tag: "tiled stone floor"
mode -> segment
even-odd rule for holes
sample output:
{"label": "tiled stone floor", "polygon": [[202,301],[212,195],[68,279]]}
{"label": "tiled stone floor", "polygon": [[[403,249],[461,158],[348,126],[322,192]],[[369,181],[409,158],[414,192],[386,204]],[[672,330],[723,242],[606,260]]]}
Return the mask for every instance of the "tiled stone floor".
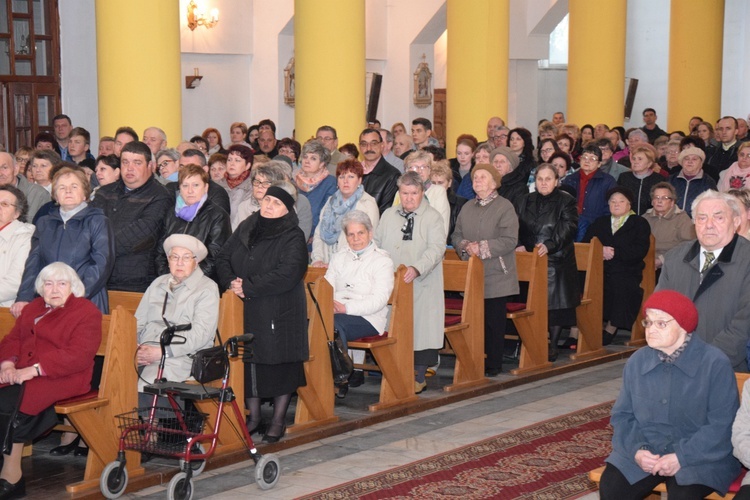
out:
{"label": "tiled stone floor", "polygon": [[[436,409],[386,422],[286,450],[279,455],[283,473],[277,486],[270,491],[261,491],[254,481],[254,471],[249,461],[206,472],[194,481],[194,498],[227,499],[290,499],[398,466],[525,426],[616,398],[619,390],[624,359],[445,406]],[[159,486],[128,495],[129,498],[165,498],[165,487]],[[597,499],[598,495],[594,493],[584,498]]]}

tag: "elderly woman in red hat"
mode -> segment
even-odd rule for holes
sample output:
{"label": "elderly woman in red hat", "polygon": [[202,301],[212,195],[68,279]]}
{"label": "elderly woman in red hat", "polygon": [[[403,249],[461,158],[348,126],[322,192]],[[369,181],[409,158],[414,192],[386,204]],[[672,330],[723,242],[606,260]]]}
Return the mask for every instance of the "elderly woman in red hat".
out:
{"label": "elderly woman in red hat", "polygon": [[698,312],[691,300],[679,293],[671,290],[662,290],[652,294],[643,307],[647,346],[634,354],[624,367],[622,388],[612,411],[611,424],[614,430],[611,453],[601,480],[599,496],[603,499],[639,499],[648,496],[656,484],[666,483],[669,498],[703,498],[715,491],[723,496],[740,471],[740,464],[732,454],[731,434],[734,417],[739,405],[735,376],[728,358],[717,348],[707,344],[694,332],[698,324]]}

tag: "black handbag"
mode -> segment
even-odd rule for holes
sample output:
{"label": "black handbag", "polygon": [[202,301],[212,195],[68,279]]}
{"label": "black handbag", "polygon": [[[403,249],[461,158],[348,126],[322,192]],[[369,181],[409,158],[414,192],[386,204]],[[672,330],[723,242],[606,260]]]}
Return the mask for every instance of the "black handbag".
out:
{"label": "black handbag", "polygon": [[13,443],[13,430],[18,424],[18,408],[20,407],[24,392],[25,384],[18,386],[8,386],[6,389],[11,393],[10,397],[16,401],[10,413],[0,413],[0,451],[5,455],[10,455]]}
{"label": "black handbag", "polygon": [[333,339],[331,339],[326,328],[319,305],[312,290],[312,283],[306,283],[312,300],[315,305],[326,335],[334,382],[336,386],[348,384],[348,380],[353,370],[353,363],[346,349],[344,349],[338,330],[334,328]]}
{"label": "black handbag", "polygon": [[192,357],[193,361],[191,369],[191,376],[198,382],[202,384],[218,380],[223,378],[228,364],[228,358],[223,346],[218,329],[216,335],[219,341],[219,345],[197,351]]}

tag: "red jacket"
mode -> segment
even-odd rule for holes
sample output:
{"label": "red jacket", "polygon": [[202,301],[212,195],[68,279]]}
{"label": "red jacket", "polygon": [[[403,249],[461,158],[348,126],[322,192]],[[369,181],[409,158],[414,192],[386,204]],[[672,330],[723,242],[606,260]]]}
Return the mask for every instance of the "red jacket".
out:
{"label": "red jacket", "polygon": [[35,324],[34,320],[46,313],[46,304],[42,298],[36,298],[26,306],[11,331],[0,343],[0,361],[14,360],[18,369],[28,367],[39,362],[44,375],[26,381],[20,411],[28,415],[36,415],[59,401],[89,392],[95,356],[101,341],[102,314],[93,303],[84,298],[78,298],[71,294],[65,305],[48,313]]}

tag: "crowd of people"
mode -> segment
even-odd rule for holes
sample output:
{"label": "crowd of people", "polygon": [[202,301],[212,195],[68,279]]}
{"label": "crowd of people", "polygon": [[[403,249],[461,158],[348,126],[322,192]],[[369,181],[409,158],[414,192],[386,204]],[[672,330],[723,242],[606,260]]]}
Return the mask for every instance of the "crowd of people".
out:
{"label": "crowd of people", "polygon": [[[17,445],[49,428],[52,389],[66,380],[65,391],[81,393],[97,382],[94,354],[102,330],[87,317],[86,339],[43,339],[43,328],[53,317],[65,332],[82,321],[78,310],[108,314],[107,290],[145,293],[137,311],[141,386],[152,378],[161,353],[155,340],[165,324],[192,324],[186,344],[169,349],[167,378],[189,379],[189,354],[214,342],[219,295],[228,289],[244,301],[245,330],[255,334],[254,349],[244,358],[248,428],[273,443],[285,436],[287,409],[297,388],[306,384],[303,363],[308,357],[306,299],[302,280],[308,266],[323,267],[334,290],[334,323],[344,342],[384,333],[396,267],[405,265],[405,281],[414,283],[414,392],[421,393],[439,361],[444,325],[442,260],[449,245],[464,260],[476,255],[484,264],[486,377],[496,376],[503,371],[506,303],[519,293],[515,253],[523,250],[548,256],[549,360],[557,360],[564,330],[575,329],[580,288],[573,244],[597,238],[603,243],[604,278],[603,344],[609,344],[635,323],[643,298],[640,286],[651,235],[655,240],[658,291],[646,304],[644,324],[651,352],[631,359],[626,370],[626,388],[615,408],[615,446],[606,484],[643,482],[644,474],[675,477],[677,486],[693,480],[709,490],[723,491],[725,479],[735,473],[734,461],[706,480],[694,471],[701,456],[668,439],[691,439],[703,418],[711,420],[717,394],[710,384],[726,383],[726,373],[747,371],[750,328],[750,140],[744,119],[725,116],[713,124],[693,116],[685,131],[665,132],[657,125],[656,110],[646,108],[641,128],[567,123],[562,112],[540,122],[535,133],[524,127],[508,128],[499,116],[488,119],[485,138],[463,133],[448,147],[434,136],[430,119],[420,118],[385,129],[376,121],[360,132],[358,143],[339,144],[336,128],[323,124],[308,141],[277,137],[276,123],[268,119],[251,126],[232,122],[227,145],[216,127],[170,147],[164,130],[150,126],[141,135],[124,125],[113,136],[100,138],[97,156],[90,151],[91,134],[64,114],[53,118],[53,130],[13,153],[0,152],[0,268],[0,303],[18,318],[15,329],[0,344],[0,380],[4,412],[23,424],[5,437],[0,499],[23,490]],[[691,399],[710,408],[692,412],[681,437],[662,428],[673,414],[690,414],[682,404],[671,405],[652,427],[638,429],[656,410],[641,414],[632,397],[653,397],[671,365],[686,378],[694,375],[678,358],[711,361],[696,392],[670,379],[672,397],[709,390],[705,400]],[[56,364],[60,354],[74,349],[81,360],[74,371]],[[64,435],[57,454],[80,450],[75,435]],[[722,411],[736,411],[738,398],[723,393]],[[268,424],[262,420],[262,402],[271,400],[274,411]],[[731,462],[731,444],[725,443],[716,461]],[[20,352],[35,332],[40,332],[34,350]],[[725,438],[726,428],[700,439]],[[354,371],[350,386],[361,384],[362,374]],[[640,376],[645,369],[653,369],[653,382]]]}

